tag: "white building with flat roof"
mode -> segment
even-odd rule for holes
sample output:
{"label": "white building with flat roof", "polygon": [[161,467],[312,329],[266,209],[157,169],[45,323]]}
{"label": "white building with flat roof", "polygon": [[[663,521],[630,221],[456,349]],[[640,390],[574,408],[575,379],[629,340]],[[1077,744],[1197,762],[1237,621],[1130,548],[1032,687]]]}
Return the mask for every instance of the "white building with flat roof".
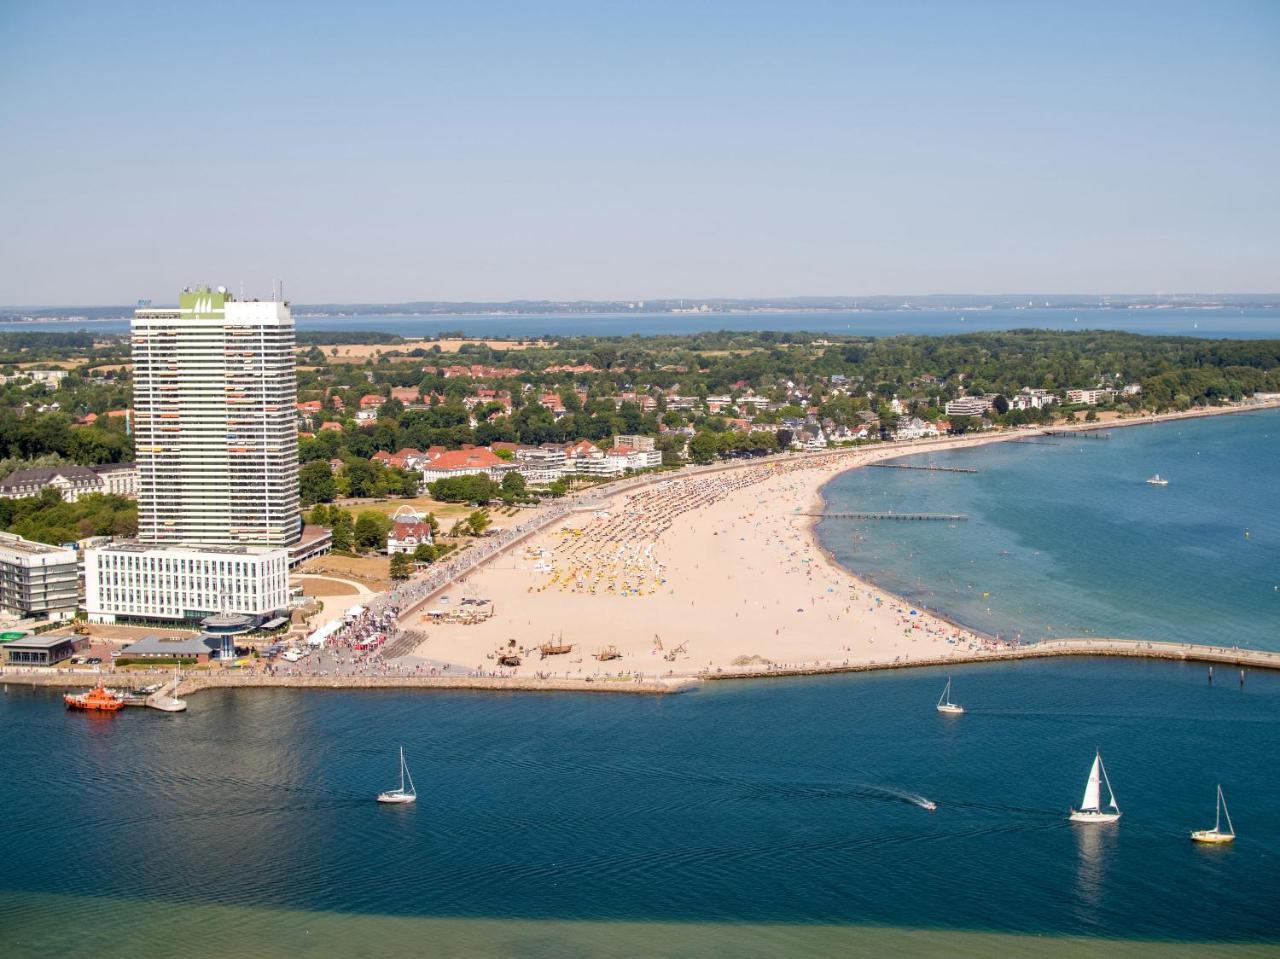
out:
{"label": "white building with flat roof", "polygon": [[78,605],[78,587],[79,579],[76,550],[27,540],[14,534],[0,533],[0,613],[23,618],[67,619],[74,616]]}
{"label": "white building with flat roof", "polygon": [[991,402],[985,397],[962,397],[950,401],[946,404],[945,411],[948,416],[962,415],[973,416],[984,416],[991,408]]}
{"label": "white building with flat roof", "polygon": [[177,623],[195,623],[208,616],[221,613],[235,613],[266,617],[288,609],[288,549],[246,546],[207,547],[151,546],[138,543],[121,543],[85,551],[85,609],[91,623],[112,623],[119,619],[165,620]]}

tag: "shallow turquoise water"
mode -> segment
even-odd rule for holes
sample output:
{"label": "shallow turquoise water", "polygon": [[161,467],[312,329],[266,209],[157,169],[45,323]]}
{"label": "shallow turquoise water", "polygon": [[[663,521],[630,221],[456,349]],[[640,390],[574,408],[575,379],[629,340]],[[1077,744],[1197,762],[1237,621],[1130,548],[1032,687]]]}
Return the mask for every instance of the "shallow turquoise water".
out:
{"label": "shallow turquoise water", "polygon": [[[1280,749],[1280,677],[1264,673],[1210,687],[1197,665],[1066,660],[974,665],[955,674],[955,696],[970,712],[950,720],[932,708],[947,676],[938,670],[718,684],[672,697],[274,690],[204,692],[192,698],[190,713],[172,716],[130,710],[107,718],[65,713],[55,692],[9,686],[0,698],[0,765],[0,805],[9,816],[0,856],[0,955],[64,956],[72,942],[100,955],[172,955],[176,936],[185,955],[270,954],[307,945],[306,955],[387,954],[377,946],[421,933],[443,954],[609,954],[610,928],[629,946],[611,954],[645,954],[643,924],[654,924],[654,955],[849,953],[847,942],[822,930],[860,931],[874,944],[885,928],[930,930],[929,952],[945,951],[946,934],[993,934],[1057,938],[1280,943],[1280,805],[1273,800]],[[1086,830],[1066,823],[1067,805],[1078,801],[1094,747],[1101,747],[1126,817],[1117,828]],[[1208,850],[1189,843],[1186,831],[1211,823],[1216,782],[1224,783],[1241,840],[1231,849]],[[372,795],[392,782],[402,741],[422,796],[415,808],[379,808]],[[350,916],[349,941],[306,939]],[[742,949],[742,923],[769,929]],[[458,920],[421,927],[392,920]],[[937,812],[922,810],[915,796],[936,801]]]}
{"label": "shallow turquoise water", "polygon": [[[978,475],[881,469],[858,470],[837,477],[823,490],[831,509],[916,511],[966,514],[968,522],[934,523],[823,521],[818,530],[823,543],[843,564],[892,590],[986,632],[1026,638],[1099,635],[1280,649],[1280,410],[1112,430],[1110,441],[1073,439],[996,444],[976,449],[908,457],[895,462],[972,467]],[[1149,487],[1144,479],[1157,472],[1171,480],[1168,487]]]}

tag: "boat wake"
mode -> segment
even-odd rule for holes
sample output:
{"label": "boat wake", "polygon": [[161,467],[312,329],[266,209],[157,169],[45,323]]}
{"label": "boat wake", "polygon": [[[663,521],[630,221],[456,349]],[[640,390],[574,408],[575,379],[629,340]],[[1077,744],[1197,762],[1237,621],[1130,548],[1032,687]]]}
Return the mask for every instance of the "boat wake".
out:
{"label": "boat wake", "polygon": [[935,802],[917,793],[891,787],[871,786],[864,786],[863,788],[870,794],[881,798],[899,801],[914,805],[928,811],[934,811],[937,807]]}

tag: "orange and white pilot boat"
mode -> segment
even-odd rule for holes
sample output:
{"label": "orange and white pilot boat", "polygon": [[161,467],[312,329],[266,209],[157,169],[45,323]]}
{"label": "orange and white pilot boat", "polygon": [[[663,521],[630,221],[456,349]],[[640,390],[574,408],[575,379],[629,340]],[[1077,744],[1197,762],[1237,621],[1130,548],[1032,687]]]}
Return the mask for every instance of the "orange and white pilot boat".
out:
{"label": "orange and white pilot boat", "polygon": [[122,697],[104,688],[101,683],[87,692],[81,693],[69,693],[64,695],[64,701],[68,708],[85,710],[114,712],[122,708],[125,704]]}

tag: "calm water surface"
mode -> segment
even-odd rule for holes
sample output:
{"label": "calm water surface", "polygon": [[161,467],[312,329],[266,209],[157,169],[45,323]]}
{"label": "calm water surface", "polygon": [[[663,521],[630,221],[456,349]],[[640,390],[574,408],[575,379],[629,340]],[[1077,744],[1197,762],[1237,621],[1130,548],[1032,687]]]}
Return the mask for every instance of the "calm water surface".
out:
{"label": "calm water surface", "polygon": [[[954,693],[970,712],[943,718],[932,707],[947,676],[935,670],[718,685],[673,697],[261,690],[200,693],[183,716],[129,710],[112,718],[67,714],[54,692],[8,686],[1,697],[0,806],[9,814],[0,859],[0,955],[125,955],[186,955],[384,954],[379,947],[419,948],[427,935],[441,952],[546,955],[787,955],[904,949],[901,929],[922,955],[966,946],[974,954],[1069,955],[1082,941],[1125,940],[1143,955],[1169,955],[1175,944],[1236,943],[1252,954],[1280,942],[1280,804],[1275,801],[1280,753],[1280,677],[1252,673],[1243,689],[1226,674],[1212,687],[1198,665],[1073,660],[972,666],[956,674]],[[1125,815],[1118,828],[1073,828],[1064,814],[1079,798],[1094,748],[1101,747]],[[1224,782],[1240,841],[1215,851],[1190,844],[1186,831],[1212,823],[1215,783]],[[379,808],[372,796],[394,781],[397,745],[404,744],[421,796],[414,807]]]}
{"label": "calm water surface", "polygon": [[[1116,330],[1138,333],[1246,339],[1280,337],[1280,309],[1235,308],[1231,309],[1094,310],[1008,309],[975,311],[949,310],[672,314],[668,313],[501,315],[454,315],[410,316],[398,315],[296,316],[299,331],[371,330],[418,337],[459,330],[471,336],[612,336],[682,334],[717,330],[840,333],[869,336],[908,334],[945,335],[989,330],[1034,329],[1068,330],[1089,329]],[[87,321],[73,320],[32,323],[0,323],[0,330],[63,331],[87,329],[97,332],[128,332],[127,319]]]}
{"label": "calm water surface", "polygon": [[[1045,439],[905,458],[897,462],[976,468],[978,475],[884,469],[858,470],[838,476],[823,490],[831,509],[918,511],[968,515],[967,523],[934,523],[823,521],[818,532],[824,544],[846,566],[907,597],[988,632],[1028,638],[1095,635],[1280,649],[1280,409],[1110,431],[1111,440]],[[1144,481],[1157,471],[1171,481],[1167,487],[1148,486]]]}

